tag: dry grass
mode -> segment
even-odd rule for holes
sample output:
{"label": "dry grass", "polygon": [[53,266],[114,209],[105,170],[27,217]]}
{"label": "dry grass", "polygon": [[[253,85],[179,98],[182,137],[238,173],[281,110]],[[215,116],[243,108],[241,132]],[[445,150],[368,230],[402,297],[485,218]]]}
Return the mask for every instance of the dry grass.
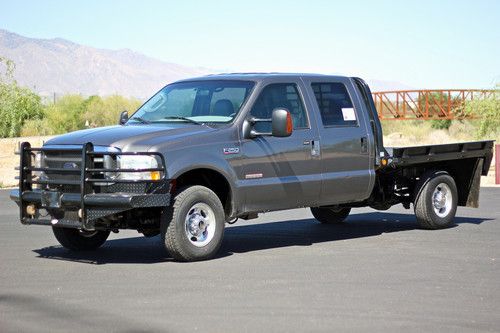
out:
{"label": "dry grass", "polygon": [[462,142],[491,139],[500,141],[500,133],[496,133],[484,138],[476,138],[477,129],[477,125],[470,121],[453,121],[449,129],[433,129],[429,121],[419,120],[409,120],[407,121],[383,121],[382,124],[384,136],[384,144],[388,146],[411,146],[423,144],[441,144],[457,142]]}
{"label": "dry grass", "polygon": [[[399,147],[423,145],[438,144],[473,141],[478,140],[496,140],[496,144],[500,144],[500,131],[493,133],[486,137],[482,138],[477,138],[476,134],[478,125],[471,121],[453,121],[449,129],[435,129],[431,127],[431,123],[428,121],[408,120],[410,121],[383,121],[382,124],[384,135],[384,146],[389,147]],[[481,184],[488,186],[494,185],[495,181],[495,174],[494,167],[495,159],[493,158],[492,164],[488,176],[482,177]]]}

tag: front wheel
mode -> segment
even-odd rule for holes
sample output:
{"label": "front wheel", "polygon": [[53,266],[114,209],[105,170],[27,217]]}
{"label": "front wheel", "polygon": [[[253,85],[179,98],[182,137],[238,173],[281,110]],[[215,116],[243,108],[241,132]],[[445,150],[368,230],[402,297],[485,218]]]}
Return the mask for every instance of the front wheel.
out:
{"label": "front wheel", "polygon": [[195,261],[209,259],[215,256],[222,242],[225,224],[225,216],[223,206],[217,195],[211,190],[203,186],[196,185],[183,189],[175,196],[172,206],[167,208],[163,214],[161,225],[161,232],[162,242],[167,250],[174,259],[181,261]]}
{"label": "front wheel", "polygon": [[75,229],[69,228],[53,227],[53,232],[56,238],[60,244],[64,247],[73,251],[89,251],[94,250],[98,248],[104,244],[108,237],[110,233],[109,231],[86,231]]}
{"label": "front wheel", "polygon": [[320,223],[327,224],[334,224],[343,223],[349,214],[352,208],[341,208],[337,209],[325,207],[311,207],[311,211],[313,215]]}
{"label": "front wheel", "polygon": [[457,208],[458,200],[457,188],[454,180],[446,171],[434,171],[422,176],[415,189],[414,202],[414,208],[416,217],[421,227],[428,229],[439,229],[448,227],[452,225]]}

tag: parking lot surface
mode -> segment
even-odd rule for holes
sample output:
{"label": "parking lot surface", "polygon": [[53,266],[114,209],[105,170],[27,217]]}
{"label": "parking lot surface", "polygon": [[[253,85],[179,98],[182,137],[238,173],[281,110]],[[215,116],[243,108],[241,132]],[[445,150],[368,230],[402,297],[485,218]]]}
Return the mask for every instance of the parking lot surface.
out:
{"label": "parking lot surface", "polygon": [[456,226],[445,230],[432,231],[419,229],[412,211],[398,206],[384,212],[355,208],[344,225],[327,226],[318,224],[307,209],[262,214],[257,220],[239,222],[226,228],[224,243],[218,257],[214,260],[194,263],[177,263],[165,256],[158,245],[159,237],[145,238],[133,230],[113,234],[100,250],[89,253],[72,253],[60,247],[48,227],[23,226],[19,223],[17,206],[8,200],[8,190],[0,190],[0,332],[90,332],[94,331],[125,332],[207,332],[402,331],[500,331],[500,188],[482,188],[480,209],[458,208]]}

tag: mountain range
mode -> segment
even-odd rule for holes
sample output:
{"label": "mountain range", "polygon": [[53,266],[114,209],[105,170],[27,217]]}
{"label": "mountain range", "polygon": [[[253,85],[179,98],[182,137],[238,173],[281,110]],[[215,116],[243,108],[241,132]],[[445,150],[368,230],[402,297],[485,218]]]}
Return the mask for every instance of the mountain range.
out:
{"label": "mountain range", "polygon": [[110,50],[81,45],[61,38],[49,39],[38,39],[25,37],[5,30],[0,30],[0,55],[14,61],[16,67],[14,75],[19,84],[29,87],[42,95],[77,93],[84,95],[106,95],[117,94],[142,98],[148,97],[167,83],[183,78],[204,75],[210,72],[206,69],[196,68],[166,62],[149,57],[129,49]]}
{"label": "mountain range", "polygon": [[[144,99],[150,96],[166,84],[180,79],[208,74],[215,71],[203,68],[190,67],[155,59],[129,49],[110,50],[81,45],[61,38],[47,39],[28,38],[15,33],[0,29],[0,55],[14,61],[16,66],[14,77],[20,85],[27,86],[43,96],[60,95],[70,93],[79,93],[83,95],[106,95],[117,94]],[[401,83],[378,80],[369,80],[373,91],[409,88]]]}

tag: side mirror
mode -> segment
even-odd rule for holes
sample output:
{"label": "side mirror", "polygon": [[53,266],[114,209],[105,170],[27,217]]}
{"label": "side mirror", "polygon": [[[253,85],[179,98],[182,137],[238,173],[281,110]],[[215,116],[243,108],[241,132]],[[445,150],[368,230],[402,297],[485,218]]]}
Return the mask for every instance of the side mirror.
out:
{"label": "side mirror", "polygon": [[[272,118],[270,119],[249,118],[244,121],[242,130],[244,138],[251,139],[260,136],[268,136],[283,137],[287,137],[291,135],[293,130],[293,124],[290,112],[288,110],[281,108],[276,108],[272,113]],[[270,122],[272,129],[271,133],[258,132],[253,129],[254,125],[260,122]]]}
{"label": "side mirror", "polygon": [[124,125],[128,120],[128,112],[129,111],[125,110],[120,113],[119,120],[118,124],[120,125]]}
{"label": "side mirror", "polygon": [[285,109],[278,108],[272,111],[272,136],[279,137],[287,137],[291,135],[293,131],[293,124],[291,115],[289,111]]}

